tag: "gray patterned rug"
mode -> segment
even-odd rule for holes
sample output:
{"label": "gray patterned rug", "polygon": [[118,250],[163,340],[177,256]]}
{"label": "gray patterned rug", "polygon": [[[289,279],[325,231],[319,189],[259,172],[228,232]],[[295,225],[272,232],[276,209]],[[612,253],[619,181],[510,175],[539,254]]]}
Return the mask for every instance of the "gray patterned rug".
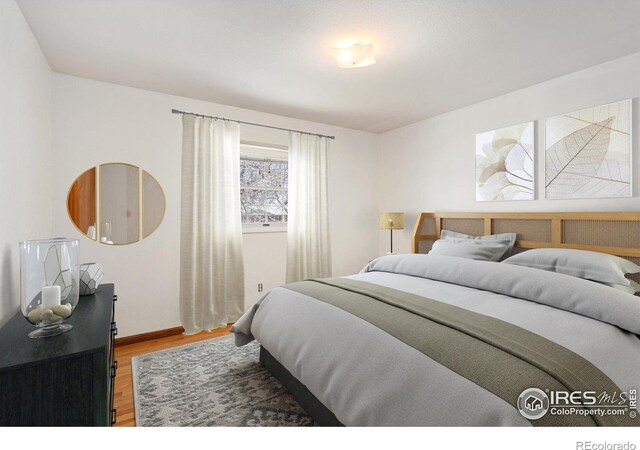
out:
{"label": "gray patterned rug", "polygon": [[259,345],[255,342],[240,348],[235,347],[232,335],[138,356],[132,359],[133,382],[136,424],[140,426],[313,426],[314,422],[280,383],[264,367],[259,361]]}

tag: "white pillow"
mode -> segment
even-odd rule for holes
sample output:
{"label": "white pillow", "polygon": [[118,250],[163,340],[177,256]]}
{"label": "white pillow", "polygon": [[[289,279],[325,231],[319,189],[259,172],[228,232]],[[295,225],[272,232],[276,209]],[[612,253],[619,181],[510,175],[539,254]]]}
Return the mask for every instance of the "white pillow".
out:
{"label": "white pillow", "polygon": [[603,283],[609,283],[630,286],[631,280],[624,278],[626,274],[640,272],[640,267],[628,260],[612,255],[597,252],[569,249],[546,248],[542,249],[534,249],[512,256],[502,262],[512,264],[536,268],[560,273]]}
{"label": "white pillow", "polygon": [[477,260],[493,261],[497,261],[509,250],[509,246],[503,243],[472,239],[450,239],[442,239],[435,241],[429,254],[458,257]]}
{"label": "white pillow", "polygon": [[609,283],[600,283],[606,285],[615,289],[617,289],[630,294],[634,295],[639,292],[640,292],[640,284],[632,280],[628,280],[630,281],[630,285],[628,286],[619,284]]}
{"label": "white pillow", "polygon": [[496,242],[507,245],[509,249],[506,251],[511,251],[516,241],[516,233],[505,233],[481,236],[469,235],[448,230],[441,230],[441,239],[449,240],[452,239],[463,239],[480,241],[487,242]]}

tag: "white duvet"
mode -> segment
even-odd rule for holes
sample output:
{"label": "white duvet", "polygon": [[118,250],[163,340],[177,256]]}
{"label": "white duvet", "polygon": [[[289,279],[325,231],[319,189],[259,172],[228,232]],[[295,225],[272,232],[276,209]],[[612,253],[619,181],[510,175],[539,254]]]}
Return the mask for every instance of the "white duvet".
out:
{"label": "white duvet", "polygon": [[[531,425],[515,407],[367,322],[338,308],[284,288],[275,288],[246,313],[233,327],[239,345],[255,338],[346,425],[358,426],[433,425],[449,426],[454,425]],[[623,390],[640,387],[640,298],[588,281],[565,275],[518,266],[433,255],[391,255],[373,261],[360,274],[348,277],[416,294],[509,322],[545,337],[573,351],[597,366]]]}

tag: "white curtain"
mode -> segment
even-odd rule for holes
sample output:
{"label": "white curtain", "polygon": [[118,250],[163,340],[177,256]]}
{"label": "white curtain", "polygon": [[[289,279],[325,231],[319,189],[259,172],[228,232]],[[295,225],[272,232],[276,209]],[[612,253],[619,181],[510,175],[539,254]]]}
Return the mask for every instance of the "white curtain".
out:
{"label": "white curtain", "polygon": [[220,121],[184,114],[183,120],[181,219],[180,302],[181,321],[186,334],[223,327],[239,318],[244,310],[244,274],[240,199],[239,160],[240,135],[239,124],[234,122]]}
{"label": "white curtain", "polygon": [[291,132],[289,150],[288,225],[287,230],[288,241],[287,258],[287,283],[294,282],[313,277],[331,277],[331,260],[328,213],[328,201],[327,156],[330,139],[296,132]]}

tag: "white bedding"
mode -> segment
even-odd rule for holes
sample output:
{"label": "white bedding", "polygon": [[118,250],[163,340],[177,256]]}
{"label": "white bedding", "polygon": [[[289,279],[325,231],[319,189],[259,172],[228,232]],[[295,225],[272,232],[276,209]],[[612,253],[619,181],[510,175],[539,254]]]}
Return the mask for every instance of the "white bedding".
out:
{"label": "white bedding", "polygon": [[[233,326],[237,341],[241,344],[254,337],[346,425],[445,425],[531,425],[515,407],[367,322],[338,308],[284,288],[277,288],[269,293]],[[372,262],[363,273],[349,277],[424,296],[512,323],[549,339],[577,353],[598,367],[623,390],[640,387],[640,339],[627,329],[640,330],[640,299],[604,286],[590,286],[594,283],[564,275],[527,268],[489,262],[467,261],[458,258],[417,255],[392,255]],[[540,303],[514,296],[535,297]]]}

